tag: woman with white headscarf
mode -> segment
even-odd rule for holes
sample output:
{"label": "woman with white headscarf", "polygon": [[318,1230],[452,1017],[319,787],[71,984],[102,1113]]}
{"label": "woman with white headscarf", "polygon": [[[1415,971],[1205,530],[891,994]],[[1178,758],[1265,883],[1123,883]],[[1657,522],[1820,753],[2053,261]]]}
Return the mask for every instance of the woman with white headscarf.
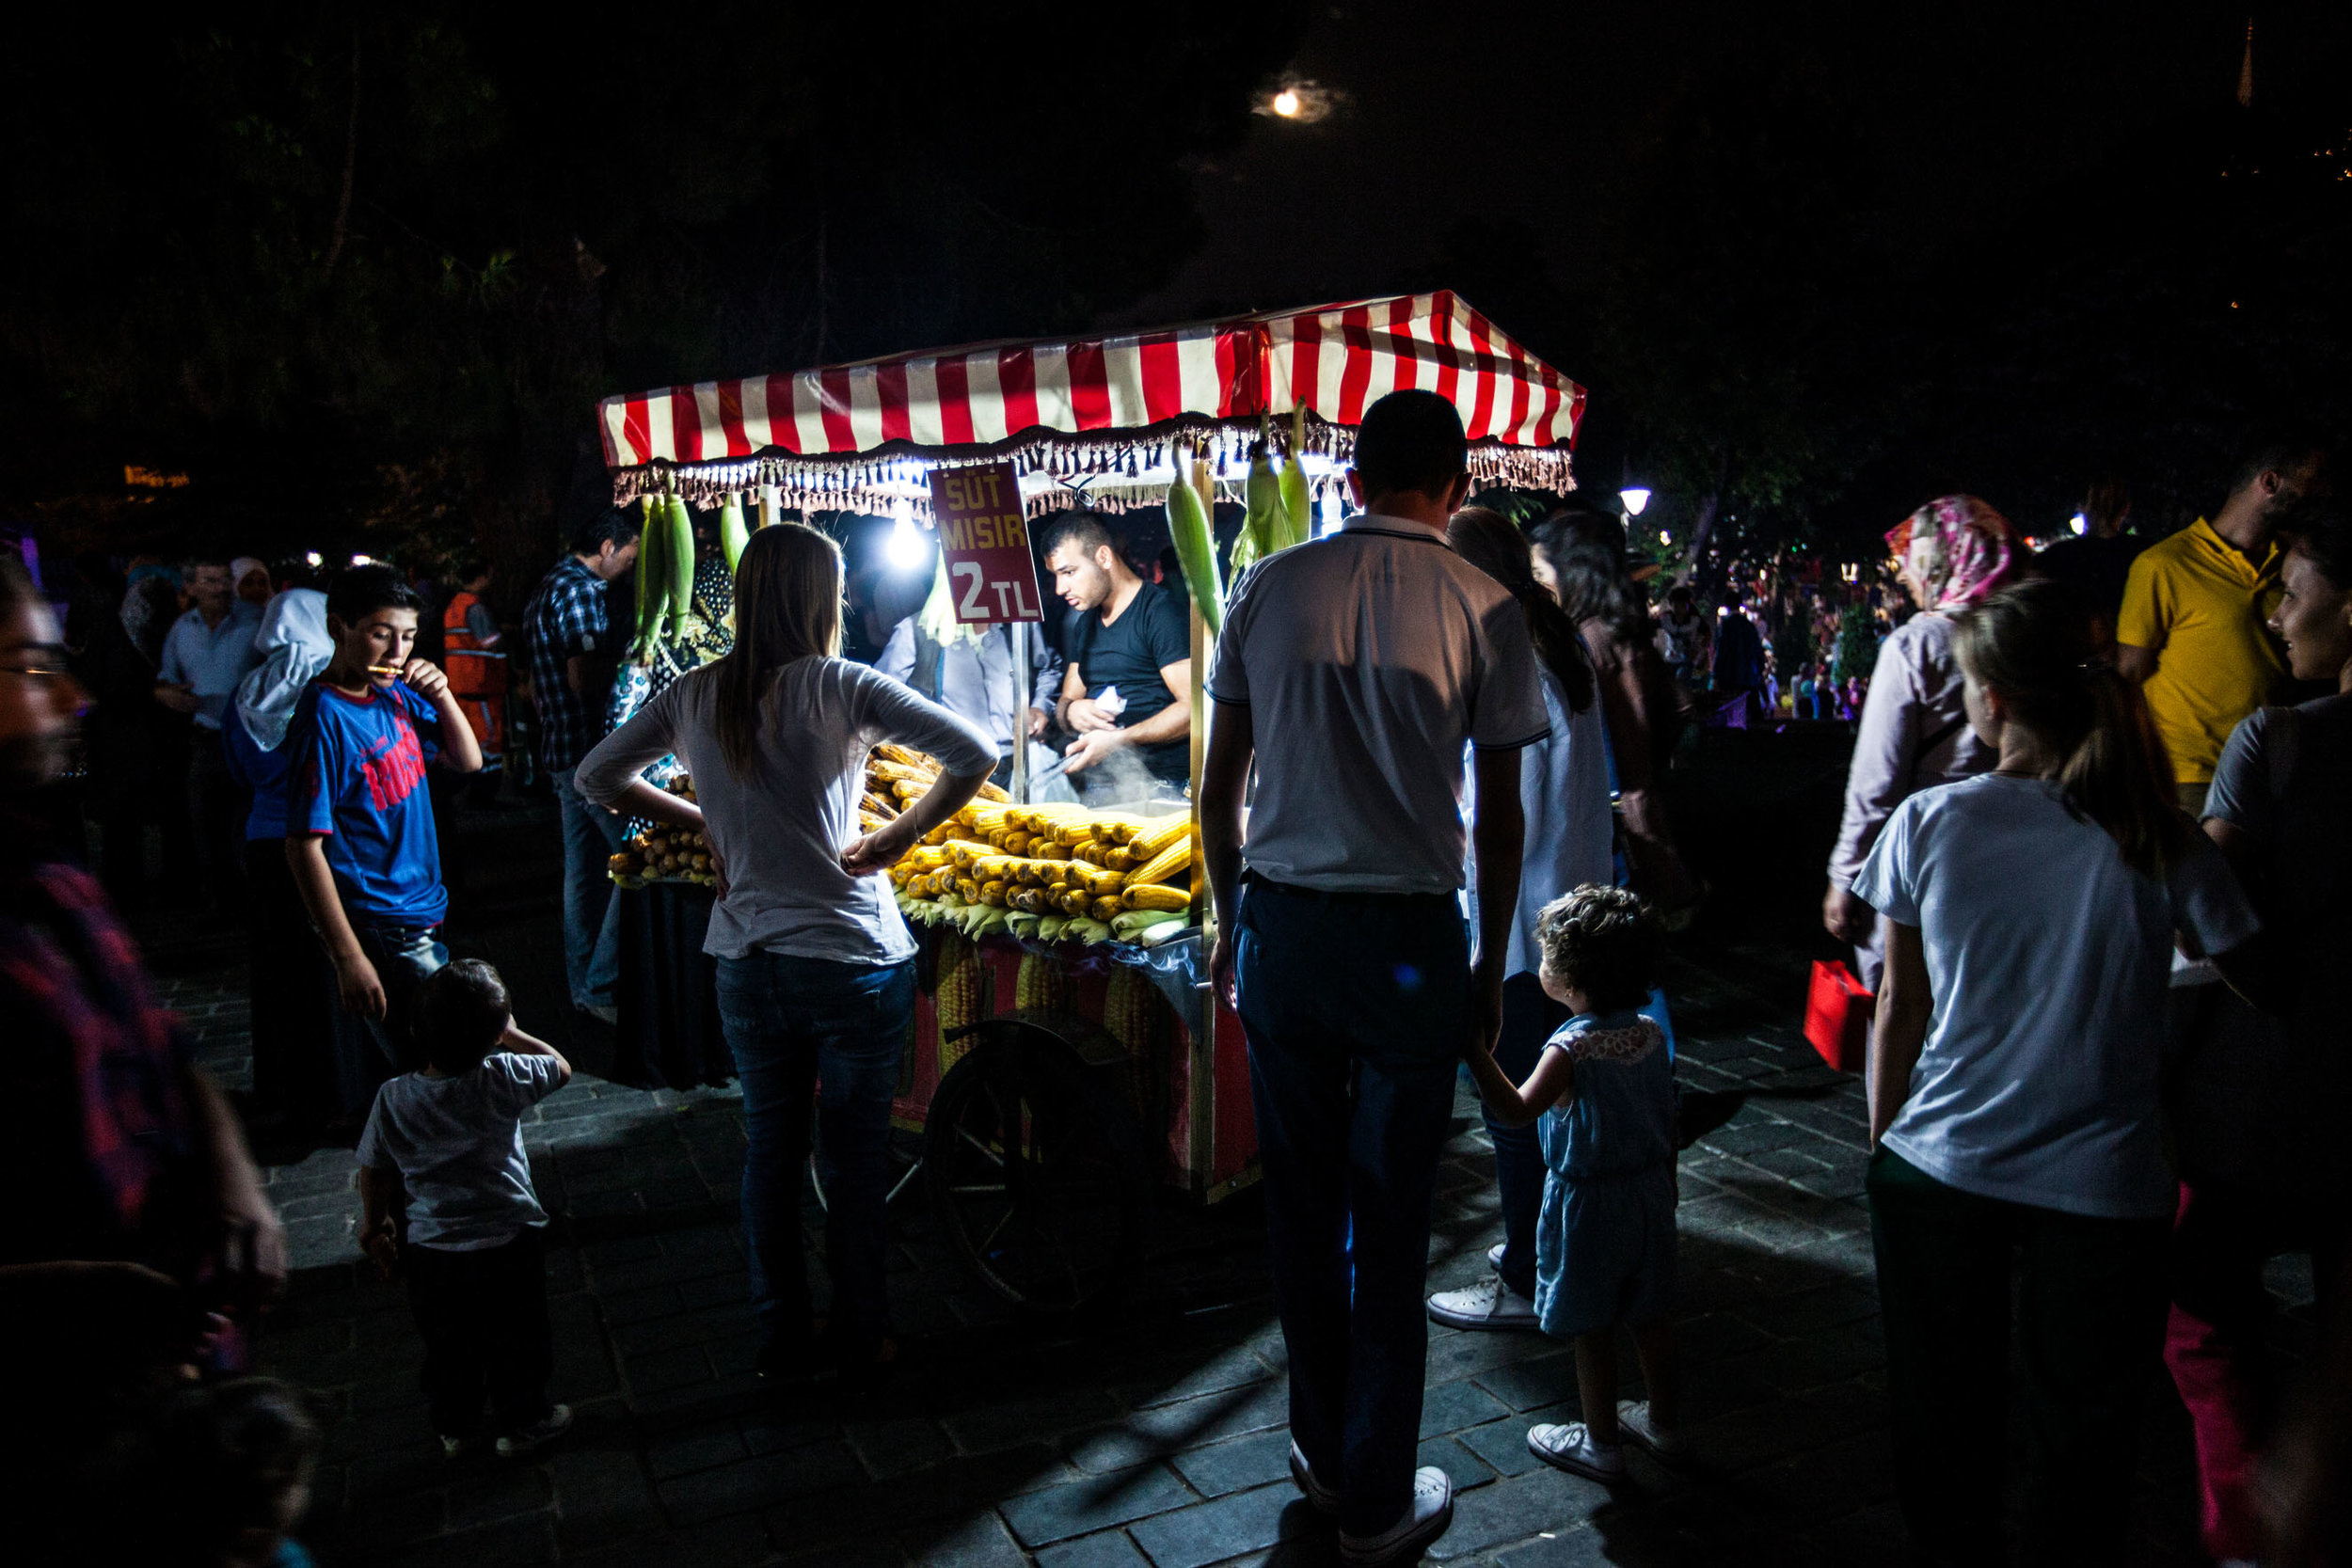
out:
{"label": "woman with white headscarf", "polygon": [[288,758],[285,736],[303,690],[333,657],[333,644],[326,626],[326,594],[312,589],[292,589],[272,598],[263,611],[254,644],[263,659],[241,680],[223,723],[224,750],[231,774],[252,796],[246,830],[246,866],[250,893],[251,1019],[255,1099],[260,1119],[292,1130],[326,1122],[338,1109],[328,1043],[335,1022],[335,982],[310,931],[284,854]]}
{"label": "woman with white headscarf", "polygon": [[1921,789],[1989,770],[1996,759],[1971,731],[1963,704],[1963,677],[1952,647],[1955,618],[2017,575],[2019,555],[2014,531],[2004,516],[1979,498],[1958,494],[1929,502],[1885,535],[1902,588],[1919,611],[1883,642],[1865,698],[1850,768],[1841,830],[1830,861],[1822,917],[1828,932],[1855,947],[1857,975],[1866,989],[1876,991],[1881,969],[1876,912],[1851,893],[1851,883],[1900,800]]}
{"label": "woman with white headscarf", "polygon": [[238,599],[266,608],[272,597],[273,581],[268,567],[260,558],[240,555],[230,562],[230,578],[233,590]]}

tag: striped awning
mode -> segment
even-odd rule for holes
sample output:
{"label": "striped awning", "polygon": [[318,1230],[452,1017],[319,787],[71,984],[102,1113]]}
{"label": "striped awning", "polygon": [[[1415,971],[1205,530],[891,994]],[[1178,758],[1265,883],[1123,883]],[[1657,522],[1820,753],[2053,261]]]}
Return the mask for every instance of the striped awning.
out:
{"label": "striped awning", "polygon": [[1419,387],[1451,400],[1460,410],[1482,478],[1569,489],[1569,456],[1586,394],[1450,292],[1437,292],[1092,339],[993,343],[916,353],[777,375],[703,383],[602,400],[597,412],[605,453],[622,496],[666,484],[700,493],[775,483],[801,504],[858,505],[849,493],[898,487],[904,458],[949,459],[1016,454],[1057,479],[1139,477],[1178,434],[1207,446],[1217,462],[1243,449],[1262,416],[1309,410],[1310,451],[1342,460],[1365,406],[1391,390]]}

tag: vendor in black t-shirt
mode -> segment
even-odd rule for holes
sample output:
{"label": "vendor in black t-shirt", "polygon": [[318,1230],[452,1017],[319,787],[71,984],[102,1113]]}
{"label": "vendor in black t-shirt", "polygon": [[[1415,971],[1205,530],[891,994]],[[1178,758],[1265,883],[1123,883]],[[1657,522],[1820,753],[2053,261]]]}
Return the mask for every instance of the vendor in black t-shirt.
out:
{"label": "vendor in black t-shirt", "polygon": [[1138,578],[1121,556],[1113,536],[1098,515],[1079,512],[1061,519],[1047,531],[1045,561],[1058,594],[1074,609],[1058,720],[1078,736],[1067,749],[1064,771],[1092,801],[1126,800],[1183,790],[1190,774],[1190,646],[1188,615],[1180,595]]}

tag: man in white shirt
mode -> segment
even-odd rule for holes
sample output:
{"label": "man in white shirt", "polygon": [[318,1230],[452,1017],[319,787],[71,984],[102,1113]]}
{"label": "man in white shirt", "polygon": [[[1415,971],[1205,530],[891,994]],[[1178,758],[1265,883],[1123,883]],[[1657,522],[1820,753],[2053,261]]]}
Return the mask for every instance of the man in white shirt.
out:
{"label": "man in white shirt", "polygon": [[[1434,1172],[1450,1123],[1455,1069],[1471,1028],[1494,1041],[1521,863],[1520,749],[1548,734],[1548,718],[1520,609],[1501,585],[1452,553],[1444,526],[1468,491],[1464,430],[1454,405],[1426,391],[1383,397],[1362,420],[1348,483],[1361,511],[1340,533],[1272,555],[1237,582],[1227,608],[1208,692],[1216,705],[1200,797],[1203,845],[1219,918],[1212,973],[1232,995],[1248,1037],[1279,1312],[1289,1354],[1293,1477],[1316,1508],[1338,1520],[1343,1560],[1354,1565],[1410,1560],[1451,1522],[1450,1482],[1441,1468],[1414,1468],[1427,1347],[1423,1302]],[[1470,847],[1482,898],[1475,968],[1457,897]],[[1460,811],[1465,745],[1475,747],[1477,821],[1466,833]],[[1240,807],[1254,759],[1258,785],[1245,846]]]}
{"label": "man in white shirt", "polygon": [[155,694],[159,704],[192,720],[189,772],[183,787],[200,862],[205,897],[216,911],[232,914],[244,908],[244,829],[250,800],[228,767],[221,725],[238,685],[262,657],[253,644],[262,615],[256,606],[237,596],[229,563],[212,558],[190,562],[185,578],[192,606],[171,626],[163,643]]}

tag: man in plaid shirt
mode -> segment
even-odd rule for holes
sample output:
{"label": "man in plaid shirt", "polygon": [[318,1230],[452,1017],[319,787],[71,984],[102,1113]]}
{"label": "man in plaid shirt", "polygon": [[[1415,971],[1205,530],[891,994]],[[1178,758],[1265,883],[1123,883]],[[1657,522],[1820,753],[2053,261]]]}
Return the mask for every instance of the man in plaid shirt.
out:
{"label": "man in plaid shirt", "polygon": [[581,798],[572,784],[577,764],[604,735],[609,682],[590,675],[595,654],[609,649],[612,638],[606,608],[605,584],[632,568],[640,548],[639,527],[631,515],[613,508],[575,533],[569,554],[544,578],[526,610],[524,621],[538,722],[536,760],[551,778],[560,808],[564,855],[564,925],[566,975],[573,1005],[611,1022],[617,955],[607,860],[621,846],[622,819]]}

